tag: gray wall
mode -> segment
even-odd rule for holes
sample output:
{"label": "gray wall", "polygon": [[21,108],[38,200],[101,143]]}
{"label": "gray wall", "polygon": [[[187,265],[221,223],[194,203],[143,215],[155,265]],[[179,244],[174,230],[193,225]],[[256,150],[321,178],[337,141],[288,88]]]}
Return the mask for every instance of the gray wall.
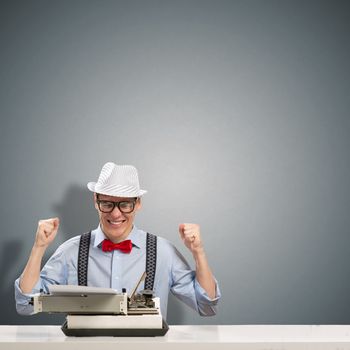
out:
{"label": "gray wall", "polygon": [[96,179],[102,165],[107,161],[135,165],[139,170],[142,186],[150,192],[144,197],[144,209],[137,218],[137,226],[172,240],[186,256],[190,257],[178,236],[177,225],[182,222],[196,222],[200,224],[210,263],[221,286],[223,296],[216,318],[201,318],[175,299],[170,299],[169,324],[237,324],[284,323],[329,324],[350,322],[350,174],[349,65],[350,5],[348,1],[97,1],[10,1],[1,1],[0,18],[0,39],[1,190],[0,320],[1,324],[61,323],[62,317],[47,315],[28,317],[18,316],[14,309],[13,281],[20,274],[31,248],[38,219],[59,215],[62,225],[58,236],[48,255],[64,240],[96,226],[98,219],[85,183]]}

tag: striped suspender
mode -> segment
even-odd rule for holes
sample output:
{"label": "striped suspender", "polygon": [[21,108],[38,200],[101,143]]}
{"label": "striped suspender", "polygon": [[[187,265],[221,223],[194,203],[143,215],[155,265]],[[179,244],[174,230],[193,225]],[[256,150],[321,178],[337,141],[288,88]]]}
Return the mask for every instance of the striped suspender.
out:
{"label": "striped suspender", "polygon": [[[156,267],[157,245],[157,236],[147,233],[146,244],[146,271],[147,277],[146,277],[144,289],[153,290]],[[78,258],[78,265],[77,269],[78,279],[78,285],[83,286],[87,286],[88,265],[90,244],[91,232],[81,234],[80,240]]]}
{"label": "striped suspender", "polygon": [[89,252],[90,244],[91,232],[88,232],[81,235],[80,240],[78,258],[77,275],[78,273],[78,285],[81,286],[87,286],[87,276],[88,268]]}
{"label": "striped suspender", "polygon": [[144,287],[144,289],[153,290],[155,274],[156,270],[157,245],[157,238],[154,234],[147,233],[146,244],[146,277]]}

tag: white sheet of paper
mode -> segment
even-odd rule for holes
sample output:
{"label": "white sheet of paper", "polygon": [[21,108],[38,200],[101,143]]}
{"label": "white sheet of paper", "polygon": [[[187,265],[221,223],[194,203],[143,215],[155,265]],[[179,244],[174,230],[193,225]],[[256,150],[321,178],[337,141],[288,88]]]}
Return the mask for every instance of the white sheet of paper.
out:
{"label": "white sheet of paper", "polygon": [[71,295],[78,294],[76,295],[87,294],[118,294],[118,291],[114,289],[110,288],[91,287],[87,286],[69,285],[50,285],[49,287],[49,291],[51,295]]}

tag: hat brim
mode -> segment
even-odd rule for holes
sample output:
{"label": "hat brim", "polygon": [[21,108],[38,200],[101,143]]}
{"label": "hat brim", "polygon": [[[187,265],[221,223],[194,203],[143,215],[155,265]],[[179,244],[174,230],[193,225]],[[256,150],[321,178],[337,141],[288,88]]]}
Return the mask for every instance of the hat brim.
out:
{"label": "hat brim", "polygon": [[116,185],[112,186],[100,186],[98,183],[94,182],[89,182],[87,185],[88,189],[92,192],[101,194],[106,195],[118,197],[124,197],[129,198],[140,197],[146,193],[148,192],[146,190],[142,190],[134,187],[128,186],[120,186]]}

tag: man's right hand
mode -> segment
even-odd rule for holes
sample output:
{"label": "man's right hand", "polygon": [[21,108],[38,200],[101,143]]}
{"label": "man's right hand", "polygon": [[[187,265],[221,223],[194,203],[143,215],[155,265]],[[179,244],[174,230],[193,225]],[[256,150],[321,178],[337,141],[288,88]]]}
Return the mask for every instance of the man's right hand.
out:
{"label": "man's right hand", "polygon": [[59,224],[59,220],[57,217],[39,221],[35,239],[35,242],[25,268],[20,278],[19,285],[22,293],[31,293],[35,285],[39,279],[42,259],[46,249],[52,242],[54,240],[58,230]]}
{"label": "man's right hand", "polygon": [[52,218],[38,221],[38,226],[36,234],[35,243],[34,245],[38,248],[46,248],[51,244],[55,237],[57,233],[59,225],[59,220],[56,216],[56,218]]}

